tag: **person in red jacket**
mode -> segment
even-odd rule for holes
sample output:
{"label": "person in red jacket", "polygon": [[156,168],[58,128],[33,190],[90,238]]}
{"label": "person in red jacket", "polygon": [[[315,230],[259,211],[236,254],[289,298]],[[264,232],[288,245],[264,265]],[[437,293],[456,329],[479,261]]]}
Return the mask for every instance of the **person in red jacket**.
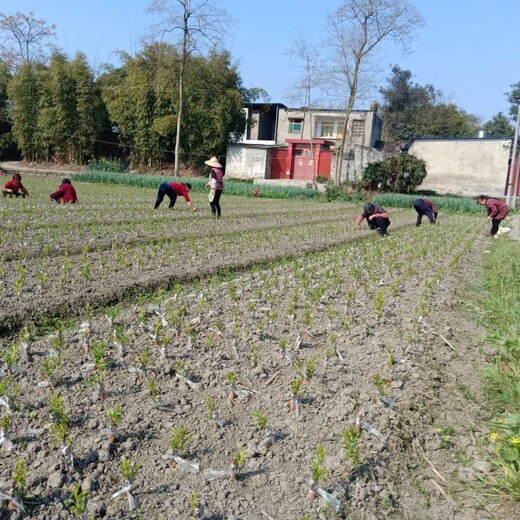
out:
{"label": "person in red jacket", "polygon": [[15,173],[10,181],[7,181],[1,189],[5,197],[6,195],[14,196],[21,196],[24,198],[29,195],[28,191],[26,189],[23,185],[21,181],[22,177],[19,173]]}
{"label": "person in red jacket", "polygon": [[438,212],[437,208],[430,200],[426,199],[416,199],[413,203],[413,208],[417,211],[418,215],[417,219],[416,226],[420,226],[424,215],[428,218],[431,224],[435,224],[437,219]]}
{"label": "person in red jacket", "polygon": [[183,196],[187,204],[192,210],[192,211],[196,211],[197,209],[191,202],[188,194],[191,189],[191,184],[187,183],[163,182],[159,187],[154,209],[158,209],[164,198],[166,194],[170,198],[169,208],[173,209],[176,202],[177,196]]}
{"label": "person in red jacket", "polygon": [[363,213],[359,215],[355,222],[355,227],[359,228],[362,221],[366,218],[370,229],[378,229],[380,235],[383,236],[387,235],[387,229],[390,224],[388,213],[380,206],[369,203],[365,204]]}
{"label": "person in red jacket", "polygon": [[485,233],[487,236],[491,237],[495,236],[498,231],[500,223],[505,219],[509,212],[509,206],[501,200],[497,198],[490,197],[486,195],[479,195],[476,199],[476,204],[486,207],[488,213],[487,220],[492,222],[492,226],[490,231]]}
{"label": "person in red jacket", "polygon": [[57,191],[51,194],[50,198],[54,200],[59,204],[61,203],[65,204],[71,202],[69,203],[74,204],[78,201],[76,192],[70,180],[66,178],[62,182]]}

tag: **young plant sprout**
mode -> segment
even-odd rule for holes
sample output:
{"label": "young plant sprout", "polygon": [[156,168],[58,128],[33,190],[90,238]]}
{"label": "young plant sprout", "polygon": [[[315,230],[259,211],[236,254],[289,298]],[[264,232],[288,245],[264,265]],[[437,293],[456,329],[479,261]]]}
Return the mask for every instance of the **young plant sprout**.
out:
{"label": "young plant sprout", "polygon": [[312,356],[305,360],[298,360],[295,362],[295,366],[298,376],[303,384],[308,384],[313,376],[317,367],[318,363],[318,356]]}
{"label": "young plant sprout", "polygon": [[224,421],[220,419],[219,415],[214,399],[205,392],[205,403],[209,414],[209,418],[213,425],[216,429],[220,428],[224,426]]}
{"label": "young plant sprout", "polygon": [[49,404],[50,409],[51,417],[55,424],[62,424],[68,425],[69,420],[69,416],[67,412],[64,407],[62,399],[59,394],[54,394],[51,396],[50,405]]}
{"label": "young plant sprout", "polygon": [[244,468],[247,461],[247,449],[243,448],[236,453],[231,466],[231,477],[236,481],[239,477]]}
{"label": "young plant sprout", "polygon": [[171,432],[170,444],[170,448],[173,453],[177,455],[183,455],[185,448],[189,441],[190,435],[187,429],[183,427],[174,427]]}
{"label": "young plant sprout", "polygon": [[130,336],[124,333],[122,327],[118,325],[115,325],[112,332],[114,346],[119,355],[120,358],[124,357],[125,353],[125,348],[128,344],[130,340]]}
{"label": "young plant sprout", "polygon": [[169,445],[170,449],[166,454],[162,456],[163,459],[172,460],[172,464],[184,470],[195,474],[199,472],[199,465],[193,462],[187,460],[181,457],[184,453],[190,438],[190,435],[187,429],[183,427],[174,427],[171,432],[171,436]]}
{"label": "young plant sprout", "polygon": [[359,445],[361,439],[362,433],[356,426],[352,428],[345,428],[341,433],[342,438],[341,443],[345,451],[346,456],[350,462],[353,470],[356,470],[361,464],[360,452]]}
{"label": "young plant sprout", "polygon": [[202,520],[204,517],[204,506],[200,501],[198,497],[198,494],[195,490],[190,496],[190,501],[194,518],[198,520]]}
{"label": "young plant sprout", "polygon": [[88,502],[87,492],[82,490],[81,484],[77,484],[70,487],[67,491],[72,495],[64,501],[65,506],[73,513],[82,520],[88,520],[87,509],[87,500]]}
{"label": "young plant sprout", "polygon": [[20,356],[21,346],[15,343],[11,343],[11,345],[5,349],[2,358],[3,361],[8,374],[8,375],[12,376],[16,373],[22,371],[18,366]]}
{"label": "young plant sprout", "polygon": [[327,473],[323,465],[326,453],[326,449],[322,445],[318,445],[317,447],[315,456],[311,464],[311,479],[309,482],[309,490],[307,494],[307,500],[315,500],[317,495],[319,495],[324,498],[328,505],[333,508],[336,513],[340,512],[341,505],[339,500],[335,497],[320,487],[319,484],[325,482]]}
{"label": "young plant sprout", "polygon": [[7,414],[2,417],[0,424],[0,446],[4,451],[9,452],[13,450],[14,446],[12,442],[9,437],[9,430],[11,422],[11,416]]}
{"label": "young plant sprout", "polygon": [[251,416],[255,421],[256,425],[259,429],[264,430],[267,428],[268,424],[268,419],[266,414],[262,412],[254,412],[250,414],[252,415]]}
{"label": "young plant sprout", "polygon": [[105,317],[108,321],[110,326],[112,327],[114,325],[120,310],[120,306],[118,305],[113,306],[115,307],[111,307],[106,310]]}
{"label": "young plant sprout", "polygon": [[323,465],[326,454],[326,449],[321,445],[317,445],[315,456],[311,463],[311,474],[310,487],[307,495],[307,499],[311,500],[315,500],[316,497],[318,484],[323,483],[326,479],[327,472]]}
{"label": "young plant sprout", "polygon": [[68,427],[65,422],[61,422],[57,424],[52,424],[49,429],[54,438],[57,445],[61,447],[61,451],[64,456],[70,464],[73,469],[75,468],[74,463],[74,459],[71,447],[70,439],[68,435]]}
{"label": "young plant sprout", "polygon": [[8,509],[16,509],[23,513],[25,510],[24,500],[25,498],[27,477],[29,476],[29,472],[25,468],[25,460],[18,460],[16,463],[11,475],[12,485],[11,483],[10,495],[7,495],[0,492],[0,501],[8,501]]}
{"label": "young plant sprout", "polygon": [[254,343],[253,348],[252,348],[249,361],[250,361],[250,367],[255,369],[258,365],[260,357],[259,354],[259,348],[257,343]]}
{"label": "young plant sprout", "polygon": [[107,410],[106,415],[110,424],[109,428],[110,442],[111,444],[117,442],[119,439],[119,434],[118,429],[122,419],[123,413],[121,405],[118,402],[114,407]]}
{"label": "young plant sprout", "polygon": [[175,368],[176,372],[175,377],[179,378],[185,382],[189,387],[196,390],[200,388],[201,384],[193,381],[190,377],[191,373],[188,367],[182,360],[178,359],[175,364]]}
{"label": "young plant sprout", "polygon": [[151,400],[154,405],[158,405],[159,403],[159,394],[158,390],[156,386],[156,381],[155,377],[150,377],[149,382],[148,380],[149,395]]}
{"label": "young plant sprout", "polygon": [[378,390],[380,395],[384,395],[388,386],[388,381],[383,378],[380,374],[376,374],[374,377],[374,382]]}
{"label": "young plant sprout", "polygon": [[134,462],[130,459],[123,457],[120,462],[120,468],[124,483],[124,487],[112,495],[112,500],[122,495],[126,495],[128,501],[129,511],[132,512],[137,508],[137,501],[131,492],[134,487],[134,480],[141,466],[141,464]]}
{"label": "young plant sprout", "polygon": [[28,327],[24,327],[21,332],[19,338],[20,340],[21,354],[26,361],[31,361],[31,353],[30,349],[31,345],[31,333]]}
{"label": "young plant sprout", "polygon": [[227,395],[229,399],[234,399],[237,397],[236,388],[237,380],[237,376],[235,372],[228,372],[226,376],[227,381],[228,379],[229,386],[228,393]]}
{"label": "young plant sprout", "polygon": [[295,379],[290,383],[291,399],[289,403],[290,410],[295,412],[296,417],[299,417],[300,413],[300,407],[299,409],[300,403],[299,394],[301,387],[301,379]]}
{"label": "young plant sprout", "polygon": [[45,385],[57,386],[60,382],[59,373],[62,363],[61,356],[57,355],[52,355],[48,354],[44,359],[42,365],[43,370],[46,378]]}

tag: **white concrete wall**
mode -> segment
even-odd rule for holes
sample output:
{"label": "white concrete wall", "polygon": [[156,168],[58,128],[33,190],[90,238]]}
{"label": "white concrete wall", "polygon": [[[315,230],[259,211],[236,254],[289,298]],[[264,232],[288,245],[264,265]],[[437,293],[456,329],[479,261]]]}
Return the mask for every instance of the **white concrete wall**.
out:
{"label": "white concrete wall", "polygon": [[[391,155],[373,148],[359,146],[353,146],[354,156],[354,160],[349,160],[346,153],[342,162],[341,182],[352,182],[359,181],[362,177],[362,173],[369,163],[378,162],[382,161]],[[336,166],[336,159],[337,155],[333,154],[331,166],[331,179],[333,179]]]}
{"label": "white concrete wall", "polygon": [[506,180],[508,159],[511,140],[503,139],[421,139],[413,141],[409,153],[425,161],[428,173],[425,181],[421,184],[420,189],[436,191],[440,193],[451,193],[465,195],[474,195],[482,193],[494,196],[503,196]]}
{"label": "white concrete wall", "polygon": [[268,148],[240,145],[228,145],[227,149],[226,168],[225,170],[226,178],[250,179],[270,177],[270,156]]}

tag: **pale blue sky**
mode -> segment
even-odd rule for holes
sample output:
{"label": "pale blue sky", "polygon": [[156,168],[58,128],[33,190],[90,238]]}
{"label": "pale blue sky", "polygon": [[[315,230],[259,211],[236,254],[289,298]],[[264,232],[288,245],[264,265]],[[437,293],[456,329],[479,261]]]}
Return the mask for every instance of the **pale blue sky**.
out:
{"label": "pale blue sky", "polygon": [[[504,93],[508,91],[511,84],[520,81],[520,0],[415,0],[413,3],[425,18],[425,25],[418,30],[412,54],[403,58],[395,48],[386,47],[377,58],[383,72],[376,80],[373,97],[377,99],[377,87],[382,86],[392,63],[412,71],[420,84],[431,83],[464,109],[487,120],[499,111],[507,112],[508,106]],[[288,53],[296,31],[304,31],[308,38],[317,40],[324,31],[327,16],[340,4],[338,0],[220,0],[220,6],[226,9],[237,22],[232,31],[235,37],[227,45],[238,64],[245,86],[257,86],[268,90],[272,101],[290,104],[285,94],[297,72],[292,66]],[[18,10],[24,12],[33,11],[35,15],[57,26],[57,44],[72,56],[79,50],[84,51],[94,69],[104,62],[118,63],[113,51],[121,49],[131,52],[139,49],[139,40],[152,23],[152,18],[144,13],[149,0],[0,0],[0,12],[11,14]],[[359,108],[367,108],[368,103],[363,103]]]}

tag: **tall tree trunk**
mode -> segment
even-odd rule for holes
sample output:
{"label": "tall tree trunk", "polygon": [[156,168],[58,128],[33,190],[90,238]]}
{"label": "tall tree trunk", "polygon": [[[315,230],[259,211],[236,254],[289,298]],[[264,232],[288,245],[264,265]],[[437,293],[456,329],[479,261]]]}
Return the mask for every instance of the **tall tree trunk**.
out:
{"label": "tall tree trunk", "polygon": [[175,176],[178,177],[180,173],[179,170],[179,162],[181,135],[181,127],[183,106],[184,77],[187,54],[189,31],[188,23],[190,14],[190,0],[186,0],[186,3],[184,7],[184,30],[182,46],[182,52],[179,75],[179,102],[176,133],[175,152],[175,161],[174,166],[175,172]]}
{"label": "tall tree trunk", "polygon": [[348,132],[348,122],[353,109],[354,104],[357,91],[360,66],[360,58],[356,59],[352,78],[347,106],[345,112],[345,118],[343,126],[343,132],[341,141],[336,153],[336,160],[334,182],[335,187],[341,185],[341,175],[344,151],[347,140],[350,148],[351,136]]}

